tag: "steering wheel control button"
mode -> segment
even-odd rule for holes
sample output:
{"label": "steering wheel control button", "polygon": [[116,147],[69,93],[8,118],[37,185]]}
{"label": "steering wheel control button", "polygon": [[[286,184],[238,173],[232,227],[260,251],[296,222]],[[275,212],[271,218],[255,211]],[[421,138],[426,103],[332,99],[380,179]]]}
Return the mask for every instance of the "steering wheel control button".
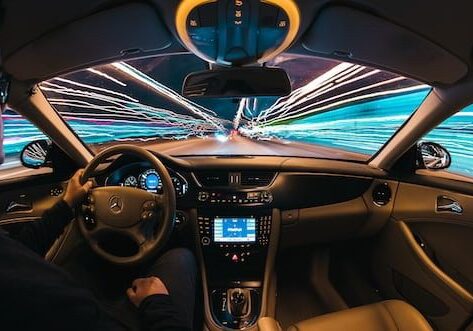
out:
{"label": "steering wheel control button", "polygon": [[146,201],[143,205],[143,209],[147,211],[151,211],[155,209],[156,209],[156,202],[154,201]]}
{"label": "steering wheel control button", "polygon": [[210,238],[208,237],[202,237],[201,241],[202,245],[207,246],[210,244]]}

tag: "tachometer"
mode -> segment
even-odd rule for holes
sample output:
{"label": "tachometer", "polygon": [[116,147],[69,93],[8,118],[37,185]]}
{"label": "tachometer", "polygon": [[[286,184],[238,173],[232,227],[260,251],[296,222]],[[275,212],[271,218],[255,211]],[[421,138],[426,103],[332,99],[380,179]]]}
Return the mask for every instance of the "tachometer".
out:
{"label": "tachometer", "polygon": [[137,187],[138,185],[138,181],[136,177],[134,176],[129,176],[125,179],[124,184],[124,186],[131,187]]}
{"label": "tachometer", "polygon": [[161,179],[158,173],[153,169],[149,169],[145,171],[140,175],[140,187],[143,189],[147,190],[147,191],[155,193],[160,191],[162,187],[162,184]]}

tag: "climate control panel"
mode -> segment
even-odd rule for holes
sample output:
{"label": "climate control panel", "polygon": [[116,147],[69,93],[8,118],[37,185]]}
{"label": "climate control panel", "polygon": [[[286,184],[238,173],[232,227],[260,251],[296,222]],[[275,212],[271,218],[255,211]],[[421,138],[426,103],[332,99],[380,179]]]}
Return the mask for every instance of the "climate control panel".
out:
{"label": "climate control panel", "polygon": [[214,205],[256,205],[265,205],[269,204],[273,201],[273,197],[270,191],[262,191],[240,192],[229,192],[207,191],[200,191],[198,194],[198,200],[203,203]]}

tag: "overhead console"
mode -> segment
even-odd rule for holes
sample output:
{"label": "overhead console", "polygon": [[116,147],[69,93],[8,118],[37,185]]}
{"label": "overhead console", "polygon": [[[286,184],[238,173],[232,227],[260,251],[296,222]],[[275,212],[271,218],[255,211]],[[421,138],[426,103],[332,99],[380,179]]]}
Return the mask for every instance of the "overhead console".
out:
{"label": "overhead console", "polygon": [[300,16],[298,6],[291,0],[183,0],[177,10],[175,24],[178,35],[184,45],[195,54],[207,61],[227,66],[247,64],[257,62],[263,63],[286,49],[295,40],[300,24]]}

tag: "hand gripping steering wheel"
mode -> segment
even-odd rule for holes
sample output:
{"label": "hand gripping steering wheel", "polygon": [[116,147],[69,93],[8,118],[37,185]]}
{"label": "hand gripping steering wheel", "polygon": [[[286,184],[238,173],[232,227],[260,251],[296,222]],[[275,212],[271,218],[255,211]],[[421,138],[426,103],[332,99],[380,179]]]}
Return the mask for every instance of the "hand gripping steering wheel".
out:
{"label": "hand gripping steering wheel", "polygon": [[[97,154],[85,168],[81,181],[85,183],[99,165],[111,157],[120,154],[131,154],[149,162],[159,175],[162,183],[162,192],[158,194],[148,192],[138,188],[119,186],[112,186],[96,187],[90,190],[86,200],[76,214],[81,232],[93,251],[106,260],[117,265],[136,265],[154,255],[164,246],[173,230],[176,207],[175,192],[171,178],[166,168],[155,155],[143,148],[131,145],[118,145],[106,149]],[[108,252],[101,243],[107,236],[126,237],[134,242],[137,248],[133,254],[124,256]]]}

